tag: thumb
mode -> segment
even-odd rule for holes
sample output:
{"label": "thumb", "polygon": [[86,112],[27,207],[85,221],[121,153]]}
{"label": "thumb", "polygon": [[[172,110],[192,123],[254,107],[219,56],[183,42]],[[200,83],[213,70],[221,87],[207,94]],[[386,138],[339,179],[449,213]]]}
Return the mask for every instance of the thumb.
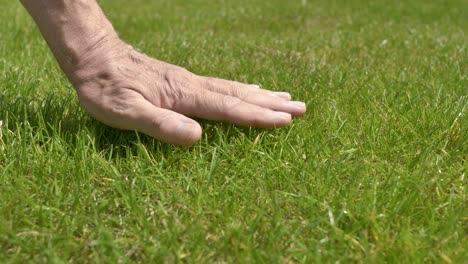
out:
{"label": "thumb", "polygon": [[191,145],[196,143],[201,138],[202,128],[197,122],[185,116],[169,110],[156,107],[148,101],[142,98],[137,104],[137,110],[135,114],[135,129],[154,138],[170,144],[183,145]]}

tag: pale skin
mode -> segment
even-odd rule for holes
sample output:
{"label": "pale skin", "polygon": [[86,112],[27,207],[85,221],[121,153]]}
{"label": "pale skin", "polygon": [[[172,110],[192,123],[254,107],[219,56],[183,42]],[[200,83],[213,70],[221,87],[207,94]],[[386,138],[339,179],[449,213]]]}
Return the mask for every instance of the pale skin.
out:
{"label": "pale skin", "polygon": [[139,131],[167,143],[181,145],[190,145],[196,143],[202,137],[202,128],[192,117],[229,122],[243,126],[266,128],[274,128],[287,126],[293,118],[304,114],[307,108],[303,102],[292,101],[289,92],[272,92],[255,85],[196,75],[181,67],[166,63],[147,56],[137,51],[121,40],[95,0],[20,0],[36,23],[63,71],[75,88],[81,105],[91,116],[108,125],[119,129]]}

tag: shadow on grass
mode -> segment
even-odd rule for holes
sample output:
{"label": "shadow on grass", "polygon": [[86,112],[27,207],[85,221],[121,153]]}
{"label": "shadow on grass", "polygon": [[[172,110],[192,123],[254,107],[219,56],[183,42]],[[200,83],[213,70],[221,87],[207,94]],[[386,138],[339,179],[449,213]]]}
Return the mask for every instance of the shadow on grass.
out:
{"label": "shadow on grass", "polygon": [[[138,150],[137,144],[142,143],[149,152],[163,154],[171,154],[175,151],[191,151],[195,147],[179,147],[161,142],[141,133],[130,131],[119,130],[105,125],[95,120],[80,107],[74,92],[70,92],[63,96],[50,93],[40,97],[19,97],[13,98],[0,95],[0,120],[4,120],[4,129],[8,129],[12,135],[27,134],[31,135],[29,144],[41,144],[52,139],[58,139],[66,144],[70,151],[74,150],[85,140],[91,141],[94,148],[99,152],[111,153],[111,157],[120,156],[136,155]],[[204,129],[204,133],[200,144],[214,144],[221,145],[232,141],[240,137],[246,137],[253,140],[264,130],[258,129],[238,127],[227,123],[210,121],[197,119]],[[34,137],[40,133],[40,137]]]}

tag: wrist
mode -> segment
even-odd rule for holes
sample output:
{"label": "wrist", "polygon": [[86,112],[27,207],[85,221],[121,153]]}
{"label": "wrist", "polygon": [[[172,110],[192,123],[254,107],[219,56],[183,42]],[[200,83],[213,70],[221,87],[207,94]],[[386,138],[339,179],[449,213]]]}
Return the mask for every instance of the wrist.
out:
{"label": "wrist", "polygon": [[70,80],[74,83],[74,72],[78,71],[86,65],[92,63],[93,58],[99,53],[103,54],[111,49],[122,44],[112,25],[107,19],[95,0],[21,0],[22,3],[33,18],[62,69]]}
{"label": "wrist", "polygon": [[103,36],[98,39],[91,45],[84,49],[79,51],[74,59],[61,63],[59,63],[62,69],[72,84],[77,88],[82,84],[94,78],[107,78],[109,73],[116,70],[112,65],[116,61],[123,57],[128,56],[133,49],[132,47],[121,40],[117,37],[111,36]]}

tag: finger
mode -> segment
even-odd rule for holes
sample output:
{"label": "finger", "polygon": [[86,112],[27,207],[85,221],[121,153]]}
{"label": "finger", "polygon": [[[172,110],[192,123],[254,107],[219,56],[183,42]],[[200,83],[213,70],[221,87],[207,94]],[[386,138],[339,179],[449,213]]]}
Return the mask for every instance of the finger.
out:
{"label": "finger", "polygon": [[304,114],[306,110],[306,106],[303,102],[295,101],[289,101],[291,97],[289,93],[281,92],[274,93],[270,91],[257,88],[254,88],[255,85],[248,85],[237,82],[224,80],[215,78],[206,78],[204,83],[203,83],[206,89],[219,93],[236,97],[246,102],[259,106],[273,110],[290,113],[294,116],[299,116]]}
{"label": "finger", "polygon": [[179,145],[191,145],[197,142],[201,137],[202,130],[199,124],[195,121],[175,112],[157,107],[144,99],[141,99],[138,103],[138,107],[135,119],[135,129],[164,142]]}
{"label": "finger", "polygon": [[280,127],[288,125],[291,121],[291,114],[283,112],[275,111],[245,102],[238,98],[205,90],[201,93],[194,93],[184,99],[175,103],[173,107],[173,110],[186,115],[213,120],[226,121],[240,125],[267,128]]}
{"label": "finger", "polygon": [[278,92],[260,88],[260,86],[255,84],[245,84],[240,82],[221,79],[219,78],[207,77],[203,77],[206,88],[212,91],[224,94],[238,97],[237,94],[241,91],[251,91],[261,93],[275,97],[281,98],[287,100],[291,100],[291,95],[286,92]]}

